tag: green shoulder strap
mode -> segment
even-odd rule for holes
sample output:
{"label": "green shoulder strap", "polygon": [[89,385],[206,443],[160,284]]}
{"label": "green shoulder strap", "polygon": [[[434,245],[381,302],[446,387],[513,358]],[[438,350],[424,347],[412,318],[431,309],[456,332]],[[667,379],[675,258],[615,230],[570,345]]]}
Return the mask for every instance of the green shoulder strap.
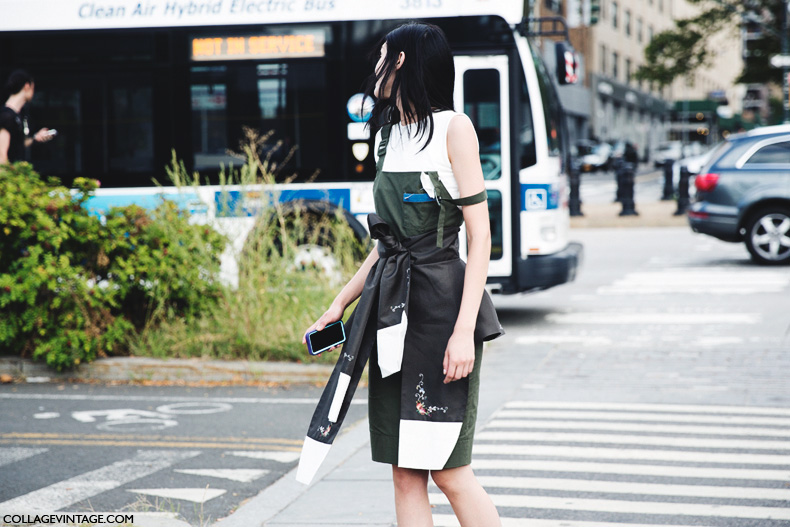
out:
{"label": "green shoulder strap", "polygon": [[472,205],[487,200],[487,192],[485,189],[477,194],[463,198],[453,199],[440,180],[437,172],[426,172],[430,179],[433,185],[437,203],[440,207],[439,217],[437,227],[437,247],[442,249],[443,241],[444,224],[445,220],[447,203],[458,206]]}
{"label": "green shoulder strap", "polygon": [[384,161],[386,154],[392,124],[385,124],[381,129],[381,141],[378,146],[377,154],[378,156],[378,160],[376,166],[377,174],[382,170]]}

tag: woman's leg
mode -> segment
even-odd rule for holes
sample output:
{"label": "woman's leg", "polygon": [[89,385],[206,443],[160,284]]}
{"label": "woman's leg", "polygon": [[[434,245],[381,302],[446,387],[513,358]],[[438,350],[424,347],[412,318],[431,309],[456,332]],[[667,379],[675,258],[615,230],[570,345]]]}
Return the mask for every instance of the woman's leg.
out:
{"label": "woman's leg", "polygon": [[427,489],[428,471],[424,470],[402,468],[393,464],[393,478],[395,493],[395,500],[397,520],[398,525],[402,527],[433,527],[433,522]]}
{"label": "woman's leg", "polygon": [[501,527],[501,522],[497,511],[492,501],[483,488],[478,482],[469,464],[464,466],[436,471],[431,471],[431,477],[439,488],[447,497],[462,527]]}

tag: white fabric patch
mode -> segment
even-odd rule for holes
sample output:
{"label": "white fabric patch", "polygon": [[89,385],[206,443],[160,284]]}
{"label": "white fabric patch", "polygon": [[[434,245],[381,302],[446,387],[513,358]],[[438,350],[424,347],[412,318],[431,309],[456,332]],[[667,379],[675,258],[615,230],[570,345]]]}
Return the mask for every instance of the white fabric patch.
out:
{"label": "white fabric patch", "polygon": [[400,420],[398,463],[398,467],[431,470],[441,470],[449,458],[457,442],[463,423],[459,422],[440,422]]}
{"label": "white fabric patch", "polygon": [[401,370],[405,338],[408,324],[408,320],[404,309],[400,323],[377,331],[377,342],[378,362],[383,379]]}
{"label": "white fabric patch", "polygon": [[351,377],[347,374],[340,372],[337,385],[329,411],[328,415],[328,419],[331,423],[335,423],[337,420],[346,394],[350,383]]}
{"label": "white fabric patch", "polygon": [[311,482],[329,452],[331,445],[316,441],[309,437],[305,437],[305,440],[300,458],[296,476],[296,481],[306,484]]}

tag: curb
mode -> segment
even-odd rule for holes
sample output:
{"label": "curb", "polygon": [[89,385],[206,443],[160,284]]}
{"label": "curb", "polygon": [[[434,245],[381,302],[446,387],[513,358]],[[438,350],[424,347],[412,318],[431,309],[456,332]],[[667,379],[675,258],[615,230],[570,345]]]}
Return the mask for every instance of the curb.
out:
{"label": "curb", "polygon": [[101,358],[89,363],[80,365],[76,370],[65,372],[56,372],[43,363],[16,357],[1,357],[0,362],[0,376],[10,376],[12,381],[40,382],[88,382],[170,384],[217,384],[221,383],[244,384],[302,384],[325,383],[335,365],[236,360],[229,361],[196,358],[180,359],[162,359],[142,357],[123,357]]}
{"label": "curb", "polygon": [[[298,465],[273,484],[268,487],[239,507],[236,511],[212,524],[211,527],[254,527],[263,526],[289,507],[296,500],[309,491],[324,478],[349,459],[369,442],[369,420],[365,418],[356,423],[334,441],[333,446],[323,464],[311,483],[308,485],[295,481]],[[321,525],[320,518],[315,525]]]}

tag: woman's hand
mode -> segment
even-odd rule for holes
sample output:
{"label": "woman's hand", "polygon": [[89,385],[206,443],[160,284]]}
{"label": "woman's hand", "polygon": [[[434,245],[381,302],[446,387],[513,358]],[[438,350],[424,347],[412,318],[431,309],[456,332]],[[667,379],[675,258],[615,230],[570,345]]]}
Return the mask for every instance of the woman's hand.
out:
{"label": "woman's hand", "polygon": [[[327,325],[342,319],[345,309],[345,308],[340,302],[335,301],[331,305],[318,319],[317,321],[306,330],[301,343],[306,344],[306,335],[314,330],[323,330]],[[333,351],[340,346],[334,346],[327,351]]]}
{"label": "woman's hand", "polygon": [[446,376],[444,380],[444,384],[466,377],[472,372],[475,361],[474,330],[463,330],[455,329],[448,342],[444,357],[443,368],[443,372]]}
{"label": "woman's hand", "polygon": [[48,135],[49,128],[41,128],[32,138],[37,142],[43,143],[52,140],[54,136],[49,134]]}

